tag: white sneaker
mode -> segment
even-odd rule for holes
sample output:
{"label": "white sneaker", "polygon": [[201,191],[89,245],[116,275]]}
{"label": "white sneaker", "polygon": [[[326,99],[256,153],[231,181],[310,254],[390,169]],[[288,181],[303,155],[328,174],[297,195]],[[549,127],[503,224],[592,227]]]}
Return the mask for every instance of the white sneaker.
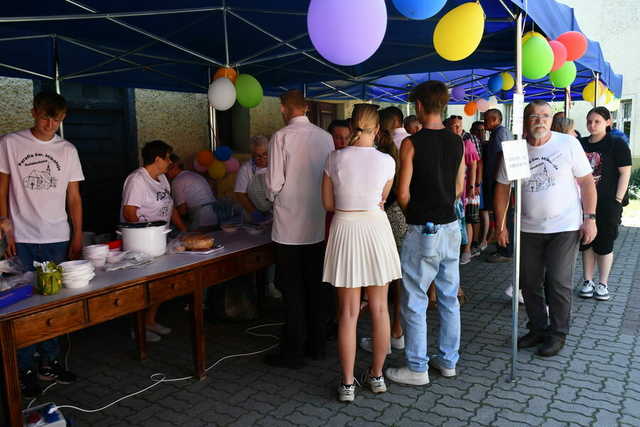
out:
{"label": "white sneaker", "polygon": [[459,265],[464,265],[468,264],[471,260],[471,253],[469,252],[463,252],[460,257],[459,263],[461,264]]}
{"label": "white sneaker", "polygon": [[399,368],[388,368],[385,372],[386,377],[393,381],[397,383],[411,385],[424,385],[429,384],[429,377],[428,372],[416,372],[412,371],[407,367],[403,367]]}
{"label": "white sneaker", "polygon": [[350,385],[341,384],[338,388],[338,400],[341,402],[353,402],[355,398],[355,383]]}
{"label": "white sneaker", "polygon": [[594,293],[594,284],[592,280],[585,280],[583,283],[581,288],[579,292],[579,296],[582,298],[589,298],[593,297]]}
{"label": "white sneaker", "polygon": [[[369,337],[362,337],[360,341],[360,348],[364,350],[371,353],[373,352],[373,338]],[[391,348],[391,342],[387,354],[391,354],[392,353]],[[402,337],[403,343],[404,344],[404,341]]]}
{"label": "white sneaker", "polygon": [[383,393],[387,391],[386,382],[385,384],[384,376],[375,377],[370,375],[370,371],[368,369],[363,375],[362,382],[368,385],[372,392],[375,394]]}
{"label": "white sneaker", "polygon": [[[145,333],[145,338],[146,342],[158,342],[162,339],[161,336],[147,329]],[[132,329],[131,332],[131,336],[132,340],[135,340],[135,333]]]}
{"label": "white sneaker", "polygon": [[275,299],[282,299],[282,293],[278,290],[273,282],[269,282],[267,288],[267,294],[271,297]]}
{"label": "white sneaker", "polygon": [[481,242],[479,246],[479,249],[481,252],[487,249],[488,244],[485,240],[484,242]]}
{"label": "white sneaker", "polygon": [[610,297],[607,284],[599,283],[595,287],[594,298],[597,300],[601,301],[605,301],[609,300]]}
{"label": "white sneaker", "polygon": [[404,335],[403,335],[398,338],[396,338],[392,336],[390,338],[390,344],[392,349],[395,350],[404,350],[405,346],[404,339]]}
{"label": "white sneaker", "polygon": [[[510,300],[513,296],[513,286],[509,286],[506,290],[505,288],[505,294]],[[518,300],[519,304],[524,304],[524,300],[522,295],[522,291],[520,290],[519,289],[518,296]]]}
{"label": "white sneaker", "polygon": [[436,356],[430,359],[428,363],[431,368],[438,370],[443,377],[456,377],[456,368],[448,368],[443,365],[441,358]]}
{"label": "white sneaker", "polygon": [[162,325],[158,323],[153,323],[155,324],[148,325],[146,326],[147,330],[152,332],[158,335],[167,335],[171,333],[172,329]]}

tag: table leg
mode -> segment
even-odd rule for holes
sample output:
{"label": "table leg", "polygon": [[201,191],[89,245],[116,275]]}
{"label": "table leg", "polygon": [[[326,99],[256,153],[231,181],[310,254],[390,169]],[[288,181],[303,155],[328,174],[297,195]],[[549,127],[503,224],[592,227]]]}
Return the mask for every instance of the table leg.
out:
{"label": "table leg", "polygon": [[192,333],[193,353],[195,369],[195,376],[201,380],[207,377],[205,369],[206,357],[204,325],[203,303],[204,299],[204,291],[202,287],[196,287],[192,295]]}
{"label": "table leg", "polygon": [[2,376],[2,396],[4,415],[4,420],[0,420],[1,424],[6,426],[19,427],[23,426],[22,415],[22,403],[18,369],[17,358],[13,325],[11,321],[0,322],[0,350],[2,358],[2,365],[0,369]]}
{"label": "table leg", "polygon": [[134,327],[136,343],[137,343],[138,353],[139,360],[146,360],[148,356],[147,354],[146,337],[146,310],[141,310],[135,313],[135,327]]}

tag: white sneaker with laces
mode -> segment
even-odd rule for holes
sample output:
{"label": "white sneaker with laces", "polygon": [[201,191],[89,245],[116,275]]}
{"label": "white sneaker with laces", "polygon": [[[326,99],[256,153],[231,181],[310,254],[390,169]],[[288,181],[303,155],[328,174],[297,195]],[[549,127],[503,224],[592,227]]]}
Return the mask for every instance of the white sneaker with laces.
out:
{"label": "white sneaker with laces", "polygon": [[404,339],[404,335],[403,335],[398,338],[396,338],[392,336],[390,338],[390,344],[392,349],[397,350],[403,350],[405,347]]}
{"label": "white sneaker with laces", "polygon": [[456,377],[456,371],[455,367],[453,368],[447,368],[443,363],[440,357],[435,356],[431,358],[428,363],[430,367],[438,370],[443,377]]}
{"label": "white sneaker with laces", "polygon": [[[147,329],[145,332],[145,338],[146,342],[158,342],[162,340],[161,336]],[[132,340],[135,340],[135,333],[132,329],[131,332],[131,336]]]}
{"label": "white sneaker with laces", "polygon": [[407,367],[402,367],[400,368],[388,368],[385,372],[386,377],[393,381],[397,383],[411,385],[424,385],[429,384],[429,376],[427,371],[423,372],[416,372],[412,371]]}
{"label": "white sneaker with laces", "polygon": [[146,327],[148,329],[147,330],[152,332],[158,335],[167,335],[171,333],[172,329],[162,325],[158,323],[156,323],[149,325],[148,323]]}
{"label": "white sneaker with laces", "polygon": [[468,264],[471,260],[471,253],[469,252],[463,252],[460,257],[459,263],[461,264],[459,265],[464,265]]}
{"label": "white sneaker with laces", "polygon": [[[371,353],[373,352],[373,338],[371,337],[362,337],[360,341],[360,348],[364,350]],[[390,344],[389,349],[387,353],[387,354],[391,354],[393,352],[391,351],[392,345],[390,341]],[[404,340],[402,336],[403,346],[404,349]]]}
{"label": "white sneaker with laces", "polygon": [[341,384],[338,388],[338,400],[341,402],[353,402],[355,398],[355,383],[349,385]]}
{"label": "white sneaker with laces", "polygon": [[609,300],[610,297],[607,284],[599,283],[595,287],[594,298],[597,300],[601,301],[605,301]]}
{"label": "white sneaker with laces", "polygon": [[585,280],[583,283],[581,288],[579,292],[579,296],[583,298],[589,298],[593,297],[594,293],[594,284],[592,280]]}
{"label": "white sneaker with laces", "polygon": [[363,383],[368,385],[373,393],[377,394],[386,392],[387,390],[386,384],[384,378],[384,376],[380,376],[376,377],[371,375],[368,369],[364,374],[362,379]]}

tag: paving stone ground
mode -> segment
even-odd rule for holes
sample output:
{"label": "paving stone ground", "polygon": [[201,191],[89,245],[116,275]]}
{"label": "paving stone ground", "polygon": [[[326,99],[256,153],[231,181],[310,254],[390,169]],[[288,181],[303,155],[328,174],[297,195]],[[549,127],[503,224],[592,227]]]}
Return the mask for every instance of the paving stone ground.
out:
{"label": "paving stone ground", "polygon": [[[521,351],[518,356],[518,377],[515,383],[509,381],[511,325],[511,305],[502,292],[511,281],[511,264],[493,265],[476,258],[462,269],[462,283],[468,299],[462,310],[462,346],[457,378],[445,379],[432,372],[430,386],[410,387],[389,383],[389,392],[377,396],[360,389],[353,405],[336,402],[335,389],[339,380],[339,366],[334,342],[330,343],[329,359],[311,363],[300,371],[270,368],[263,364],[259,356],[227,359],[210,370],[208,379],[163,383],[145,393],[126,400],[99,413],[84,413],[67,408],[62,411],[79,426],[270,426],[317,426],[436,425],[440,426],[589,425],[597,426],[640,425],[640,359],[638,336],[640,321],[640,291],[633,286],[640,278],[640,228],[623,227],[616,243],[616,258],[610,281],[611,301],[605,302],[573,298],[573,324],[565,349],[552,359],[539,358],[530,351]],[[55,385],[37,403],[50,401],[87,408],[96,408],[149,385],[151,374],[161,372],[169,378],[189,377],[192,367],[188,320],[179,303],[164,305],[159,317],[176,331],[161,343],[149,345],[150,359],[144,362],[134,360],[135,348],[130,338],[130,319],[122,319],[72,334],[69,362],[80,381],[71,385]],[[216,322],[207,324],[207,350],[210,363],[230,354],[252,352],[271,345],[274,338],[249,336],[245,328],[279,319],[273,313],[261,319],[249,322]],[[429,314],[430,351],[434,349],[438,320],[436,311]],[[370,364],[370,355],[359,350],[357,368],[363,370]],[[403,364],[402,353],[394,352],[386,362],[390,365]],[[370,324],[365,317],[359,328],[359,335],[366,335]],[[268,327],[259,332],[277,334],[278,327]],[[527,319],[521,305],[520,325]],[[580,263],[574,283],[581,279]]]}

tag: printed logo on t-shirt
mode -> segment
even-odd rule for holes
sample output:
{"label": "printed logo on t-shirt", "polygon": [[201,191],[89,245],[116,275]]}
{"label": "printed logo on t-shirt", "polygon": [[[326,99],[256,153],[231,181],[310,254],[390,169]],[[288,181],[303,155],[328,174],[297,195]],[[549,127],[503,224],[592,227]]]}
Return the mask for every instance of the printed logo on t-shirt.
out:
{"label": "printed logo on t-shirt", "polygon": [[32,153],[25,156],[18,164],[24,188],[27,190],[52,190],[56,188],[58,182],[57,178],[53,176],[51,167],[53,164],[54,170],[61,171],[60,163],[49,154],[37,153]]}
{"label": "printed logo on t-shirt", "polygon": [[587,152],[586,155],[588,159],[593,171],[592,173],[596,184],[598,183],[602,175],[602,157],[600,153],[596,152]]}
{"label": "printed logo on t-shirt", "polygon": [[164,200],[170,196],[170,194],[169,190],[162,190],[164,191],[160,191],[156,192],[156,201],[159,201]]}
{"label": "printed logo on t-shirt", "polygon": [[525,180],[524,190],[530,192],[538,192],[547,190],[556,185],[555,172],[559,168],[550,158],[542,156],[540,157],[531,158],[529,163],[530,163],[531,176]]}

